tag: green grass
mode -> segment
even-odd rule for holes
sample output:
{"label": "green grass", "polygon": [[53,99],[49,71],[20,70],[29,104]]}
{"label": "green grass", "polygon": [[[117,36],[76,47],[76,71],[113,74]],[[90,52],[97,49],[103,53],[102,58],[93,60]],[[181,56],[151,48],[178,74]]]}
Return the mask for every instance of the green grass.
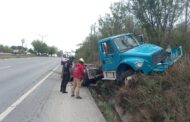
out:
{"label": "green grass", "polygon": [[108,122],[115,122],[119,121],[117,120],[117,116],[114,114],[116,114],[113,108],[113,105],[110,104],[106,102],[99,101],[98,103],[97,103],[99,107],[107,121]]}
{"label": "green grass", "polygon": [[94,98],[97,105],[105,118],[107,122],[121,122],[119,117],[117,113],[114,108],[114,104],[112,102],[105,98],[103,98],[103,95],[98,94],[98,91],[97,93],[96,88],[90,87],[89,88],[91,93],[93,97]]}

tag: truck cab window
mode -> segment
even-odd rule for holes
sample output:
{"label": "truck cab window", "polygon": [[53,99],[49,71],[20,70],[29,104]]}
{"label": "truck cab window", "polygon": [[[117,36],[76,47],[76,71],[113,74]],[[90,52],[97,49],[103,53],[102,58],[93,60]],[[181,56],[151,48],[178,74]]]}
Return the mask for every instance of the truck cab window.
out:
{"label": "truck cab window", "polygon": [[102,45],[102,50],[105,55],[108,54],[113,54],[114,52],[114,50],[112,46],[110,41],[106,41],[108,42],[103,42]]}
{"label": "truck cab window", "polygon": [[139,45],[138,41],[132,36],[130,35],[126,36],[125,36],[114,39],[114,41],[118,49],[122,52],[122,51],[126,51],[127,50],[135,47]]}

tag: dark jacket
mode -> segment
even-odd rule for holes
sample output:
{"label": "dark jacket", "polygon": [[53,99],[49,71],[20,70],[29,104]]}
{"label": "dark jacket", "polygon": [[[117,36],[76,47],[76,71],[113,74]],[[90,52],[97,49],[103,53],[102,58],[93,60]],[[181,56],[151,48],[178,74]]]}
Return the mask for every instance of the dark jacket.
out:
{"label": "dark jacket", "polygon": [[70,79],[70,68],[72,64],[72,62],[68,61],[63,65],[63,78],[65,81],[69,81]]}

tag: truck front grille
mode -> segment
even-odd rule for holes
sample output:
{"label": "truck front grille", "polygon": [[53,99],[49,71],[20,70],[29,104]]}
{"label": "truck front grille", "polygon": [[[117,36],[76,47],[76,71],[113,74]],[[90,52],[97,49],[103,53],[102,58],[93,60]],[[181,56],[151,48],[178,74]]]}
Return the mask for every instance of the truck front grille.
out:
{"label": "truck front grille", "polygon": [[164,62],[166,56],[164,50],[162,50],[158,52],[154,54],[153,54],[152,58],[152,62],[155,64],[159,63]]}

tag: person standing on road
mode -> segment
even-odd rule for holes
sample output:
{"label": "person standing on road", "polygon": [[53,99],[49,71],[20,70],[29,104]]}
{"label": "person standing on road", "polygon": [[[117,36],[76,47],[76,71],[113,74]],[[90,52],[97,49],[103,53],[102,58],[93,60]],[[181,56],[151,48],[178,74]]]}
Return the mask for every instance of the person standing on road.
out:
{"label": "person standing on road", "polygon": [[64,93],[68,93],[66,90],[67,83],[69,82],[70,78],[70,68],[72,64],[72,60],[70,57],[69,60],[63,65],[62,78],[61,87],[60,92]]}
{"label": "person standing on road", "polygon": [[[80,58],[78,62],[78,63],[75,64],[73,70],[73,75],[72,73],[73,77],[73,85],[71,89],[71,97],[77,96],[76,97],[77,99],[81,99],[83,98],[79,95],[81,84],[81,80],[83,79],[85,67],[84,64],[84,59],[82,58]],[[76,91],[76,95],[75,93]]]}

